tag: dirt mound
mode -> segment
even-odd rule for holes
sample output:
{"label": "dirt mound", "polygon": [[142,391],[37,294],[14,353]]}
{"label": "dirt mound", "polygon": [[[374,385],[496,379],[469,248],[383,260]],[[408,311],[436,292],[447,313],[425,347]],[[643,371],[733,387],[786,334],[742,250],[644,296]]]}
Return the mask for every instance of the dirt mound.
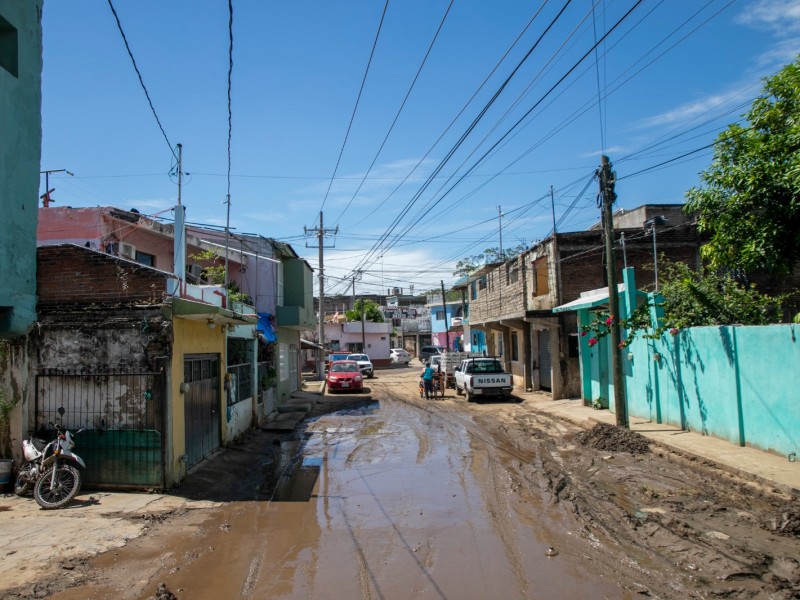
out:
{"label": "dirt mound", "polygon": [[154,600],[177,600],[177,596],[172,593],[164,583],[160,583],[158,587],[156,595]]}
{"label": "dirt mound", "polygon": [[578,433],[575,438],[580,445],[604,451],[619,452],[626,452],[635,455],[647,453],[649,449],[650,441],[641,435],[630,430],[601,423],[596,425],[592,429]]}

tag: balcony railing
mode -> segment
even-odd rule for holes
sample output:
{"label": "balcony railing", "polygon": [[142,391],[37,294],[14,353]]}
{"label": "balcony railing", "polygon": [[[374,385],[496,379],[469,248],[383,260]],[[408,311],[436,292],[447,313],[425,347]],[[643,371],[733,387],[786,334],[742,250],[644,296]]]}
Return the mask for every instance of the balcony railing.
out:
{"label": "balcony railing", "polygon": [[399,329],[404,333],[431,333],[431,321],[430,316],[426,317],[421,317],[414,319],[401,319],[401,321]]}

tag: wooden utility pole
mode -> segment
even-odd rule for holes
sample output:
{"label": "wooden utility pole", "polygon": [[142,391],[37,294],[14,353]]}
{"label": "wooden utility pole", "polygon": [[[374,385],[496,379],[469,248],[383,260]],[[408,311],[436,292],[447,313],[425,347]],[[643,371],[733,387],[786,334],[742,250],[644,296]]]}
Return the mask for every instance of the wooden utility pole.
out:
{"label": "wooden utility pole", "polygon": [[607,156],[603,155],[601,159],[601,166],[597,173],[599,182],[605,228],[605,244],[610,316],[613,320],[610,326],[611,347],[616,425],[629,428],[625,391],[620,354],[620,321],[619,302],[614,247],[614,234],[612,210],[612,206],[617,197],[614,190],[616,175],[611,169],[611,164]]}

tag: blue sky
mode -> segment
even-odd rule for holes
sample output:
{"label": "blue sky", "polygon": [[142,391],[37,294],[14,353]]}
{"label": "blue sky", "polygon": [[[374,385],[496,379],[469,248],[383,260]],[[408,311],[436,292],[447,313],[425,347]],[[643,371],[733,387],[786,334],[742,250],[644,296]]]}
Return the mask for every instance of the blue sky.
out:
{"label": "blue sky", "polygon": [[[549,191],[552,185],[559,231],[582,230],[597,220],[596,182],[588,182],[604,151],[618,172],[619,207],[679,202],[711,160],[709,145],[724,126],[740,118],[761,88],[761,79],[795,59],[800,48],[800,0],[596,0],[554,1],[390,0],[346,143],[345,139],[386,1],[273,2],[234,0],[230,225],[233,232],[254,233],[287,241],[316,268],[318,250],[305,247],[304,227],[315,228],[322,209],[326,228],[339,225],[334,248],[326,249],[326,292],[345,292],[354,267],[364,271],[356,292],[375,293],[389,287],[422,290],[453,282],[452,270],[459,258],[499,245],[498,206],[502,206],[503,245],[529,244],[548,235],[553,227]],[[223,0],[114,0],[115,7],[167,138],[163,136],[147,103],[107,1],[48,0],[44,6],[43,133],[42,169],[69,169],[75,177],[54,173],[49,181],[59,206],[112,205],[170,218],[177,194],[170,145],[182,143],[186,179],[182,197],[190,221],[218,225],[226,222],[228,6]]]}

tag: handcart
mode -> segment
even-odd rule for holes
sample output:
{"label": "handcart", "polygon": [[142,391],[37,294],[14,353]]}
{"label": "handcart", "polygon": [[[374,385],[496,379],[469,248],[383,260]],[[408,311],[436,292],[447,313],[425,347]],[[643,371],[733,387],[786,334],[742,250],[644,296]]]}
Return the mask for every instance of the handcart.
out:
{"label": "handcart", "polygon": [[[433,377],[433,396],[436,397],[444,398],[445,386],[445,374],[436,372]],[[418,384],[419,396],[421,398],[425,398],[424,383],[421,377]]]}

